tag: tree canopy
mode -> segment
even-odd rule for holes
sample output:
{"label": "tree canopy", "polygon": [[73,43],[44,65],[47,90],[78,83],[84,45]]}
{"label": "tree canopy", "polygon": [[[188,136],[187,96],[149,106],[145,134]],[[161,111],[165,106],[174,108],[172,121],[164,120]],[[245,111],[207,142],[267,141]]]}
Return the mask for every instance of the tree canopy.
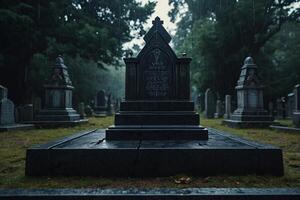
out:
{"label": "tree canopy", "polygon": [[[67,58],[70,64],[75,60],[82,64],[81,67],[84,72],[85,76],[89,77],[88,73],[93,74],[94,69],[97,71],[112,66],[116,67],[120,66],[119,61],[123,54],[122,45],[132,39],[132,30],[140,34],[144,34],[144,23],[153,12],[156,3],[150,2],[143,5],[135,0],[62,0],[58,1],[54,0],[45,1],[41,0],[1,0],[0,7],[0,25],[1,29],[0,38],[0,56],[1,84],[7,85],[12,98],[19,103],[24,101],[25,96],[28,97],[27,93],[41,92],[41,85],[36,85],[33,83],[41,83],[46,79],[49,74],[47,70],[54,61],[56,56],[60,54]],[[72,75],[75,83],[81,78],[82,74],[76,74],[75,70],[70,69]],[[90,64],[97,67],[90,70],[85,66]],[[100,74],[106,74],[99,72],[94,72]],[[66,61],[66,65],[71,66]]]}
{"label": "tree canopy", "polygon": [[[295,4],[300,0],[265,0],[261,1],[255,0],[212,0],[208,1],[202,0],[169,0],[169,4],[173,5],[173,8],[169,14],[174,22],[180,18],[174,44],[178,50],[187,52],[189,56],[193,58],[192,66],[194,83],[201,92],[208,88],[212,88],[222,97],[226,94],[233,94],[235,85],[244,59],[248,56],[252,56],[259,67],[259,71],[267,88],[267,95],[284,95],[285,90],[290,90],[292,84],[296,84],[300,77],[299,70],[295,70],[296,66],[300,64],[299,57],[295,58],[295,52],[291,52],[287,48],[293,49],[299,46],[299,33],[298,29],[300,12],[299,6],[295,8]],[[287,84],[282,83],[278,84],[279,77],[283,78],[282,74],[287,75],[291,73],[295,73],[292,80]],[[284,44],[290,47],[282,48],[283,40],[291,41]],[[187,8],[187,12],[181,12],[183,5]],[[282,56],[278,62],[280,52],[284,54],[284,59]],[[272,88],[276,85],[279,90]],[[292,39],[290,35],[296,35]],[[289,23],[288,27],[283,25]]]}

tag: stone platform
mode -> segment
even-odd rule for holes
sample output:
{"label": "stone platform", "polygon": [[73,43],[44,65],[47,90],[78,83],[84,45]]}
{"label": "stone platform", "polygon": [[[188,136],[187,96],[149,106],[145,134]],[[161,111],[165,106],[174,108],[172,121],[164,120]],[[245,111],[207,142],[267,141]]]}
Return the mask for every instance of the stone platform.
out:
{"label": "stone platform", "polygon": [[31,176],[55,176],[59,175],[68,176],[92,176],[115,177],[148,177],[169,176],[179,174],[185,174],[195,176],[207,176],[224,174],[233,175],[242,175],[253,174],[282,176],[283,172],[282,152],[279,148],[269,145],[254,142],[236,137],[226,133],[213,129],[209,129],[209,140],[164,140],[160,141],[150,140],[144,140],[122,141],[115,140],[109,141],[105,140],[105,130],[99,129],[78,134],[62,139],[33,147],[27,150],[26,161],[26,175]]}
{"label": "stone platform", "polygon": [[32,124],[12,124],[8,125],[1,125],[0,128],[0,132],[10,131],[21,130],[30,130],[35,128],[36,127]]}
{"label": "stone platform", "polygon": [[83,200],[87,199],[100,200],[171,200],[185,199],[186,200],[194,200],[198,199],[205,200],[274,200],[298,200],[300,197],[300,188],[221,188],[186,188],[182,189],[168,188],[155,188],[147,189],[131,188],[127,189],[121,188],[116,188],[114,189],[0,189],[0,199],[11,200],[9,199],[18,200],[23,200],[27,199],[34,200],[36,199],[41,200],[45,199],[66,200]]}

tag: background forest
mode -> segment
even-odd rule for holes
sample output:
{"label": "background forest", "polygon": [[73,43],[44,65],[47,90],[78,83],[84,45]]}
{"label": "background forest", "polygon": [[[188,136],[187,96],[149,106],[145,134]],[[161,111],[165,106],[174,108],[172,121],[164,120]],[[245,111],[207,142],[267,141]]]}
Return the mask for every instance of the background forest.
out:
{"label": "background forest", "polygon": [[[98,90],[103,89],[112,92],[114,97],[119,98],[124,96],[124,70],[122,58],[124,54],[124,44],[145,33],[144,25],[154,11],[156,1],[150,1],[145,4],[135,0],[51,0],[47,1],[39,0],[0,0],[0,84],[9,88],[9,97],[17,104],[30,103],[34,97],[43,95],[43,84],[48,77],[55,59],[59,54],[63,55],[75,88],[74,97],[76,102],[83,101],[87,103],[93,98]],[[177,22],[177,30],[173,38],[173,44],[177,54],[185,52],[193,59],[191,66],[193,87],[199,92],[204,92],[208,87],[213,89],[222,99],[225,94],[234,94],[234,89],[244,58],[252,55],[259,68],[259,72],[266,87],[265,94],[266,101],[287,95],[294,85],[300,82],[300,53],[299,0],[168,0],[173,7],[169,14],[172,20]]]}
{"label": "background forest", "polygon": [[294,85],[300,82],[300,28],[299,23],[300,9],[299,0],[212,0],[208,1],[204,0],[169,0],[173,7],[169,14],[173,21],[178,21],[178,28],[174,40],[175,49],[179,52],[185,52],[193,59],[191,68],[193,84],[199,92],[204,92],[208,88],[212,88],[222,100],[226,94],[235,94],[234,90],[244,59],[248,56],[252,56],[258,66],[258,70],[262,79],[263,83],[266,87],[264,95],[267,102],[282,96],[286,96],[288,92],[292,91]]}

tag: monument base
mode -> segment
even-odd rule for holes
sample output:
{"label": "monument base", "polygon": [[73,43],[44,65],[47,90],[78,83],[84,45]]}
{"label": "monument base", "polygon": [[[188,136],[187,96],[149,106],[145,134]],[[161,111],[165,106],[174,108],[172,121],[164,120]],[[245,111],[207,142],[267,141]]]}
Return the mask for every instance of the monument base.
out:
{"label": "monument base", "polygon": [[232,128],[267,128],[271,125],[276,125],[277,123],[278,122],[270,121],[245,121],[235,120],[227,119],[222,121],[222,124],[226,125]]}
{"label": "monument base", "polygon": [[228,175],[244,175],[253,174],[282,176],[283,172],[282,150],[276,147],[245,140],[214,129],[208,129],[209,133],[209,140],[143,140],[119,141],[115,140],[109,141],[105,139],[105,130],[99,129],[74,135],[66,138],[33,147],[27,150],[26,155],[26,168],[25,172],[27,176],[92,176],[115,177],[151,177],[172,176],[178,174],[184,174],[194,176],[207,176],[227,174]]}
{"label": "monument base", "polygon": [[9,125],[0,125],[0,132],[10,131],[21,130],[30,130],[34,128],[34,125],[32,124],[11,124]]}
{"label": "monument base", "polygon": [[139,126],[133,125],[120,125],[114,126],[109,127],[106,131],[106,139],[109,140],[171,140],[169,139],[176,140],[208,140],[208,130],[198,125],[199,126],[193,125],[195,126],[189,125],[182,126],[172,125],[143,125]]}

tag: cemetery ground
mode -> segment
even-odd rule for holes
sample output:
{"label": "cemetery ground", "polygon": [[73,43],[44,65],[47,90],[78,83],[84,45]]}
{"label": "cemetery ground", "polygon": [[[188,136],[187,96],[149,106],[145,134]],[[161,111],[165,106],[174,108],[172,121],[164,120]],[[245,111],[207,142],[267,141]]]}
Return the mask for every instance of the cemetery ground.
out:
{"label": "cemetery ground", "polygon": [[[61,138],[81,131],[107,127],[113,123],[113,117],[106,117],[104,118],[90,118],[89,123],[70,128],[42,129],[38,129],[27,131],[1,132],[0,135],[0,188],[97,188],[103,188],[120,187],[124,188],[135,187],[147,188],[148,187],[300,187],[300,135],[296,133],[290,133],[265,129],[234,129],[224,126],[221,119],[206,119],[201,116],[201,125],[207,127],[215,128],[227,132],[249,139],[278,146],[283,150],[285,176],[281,177],[248,175],[249,176],[231,176],[195,177],[188,177],[182,173],[172,177],[154,178],[113,178],[91,177],[26,177],[24,174],[26,149],[36,144],[41,144],[52,140]],[[189,178],[192,180],[187,183],[177,183],[184,182]],[[280,122],[289,124],[288,119]]]}

